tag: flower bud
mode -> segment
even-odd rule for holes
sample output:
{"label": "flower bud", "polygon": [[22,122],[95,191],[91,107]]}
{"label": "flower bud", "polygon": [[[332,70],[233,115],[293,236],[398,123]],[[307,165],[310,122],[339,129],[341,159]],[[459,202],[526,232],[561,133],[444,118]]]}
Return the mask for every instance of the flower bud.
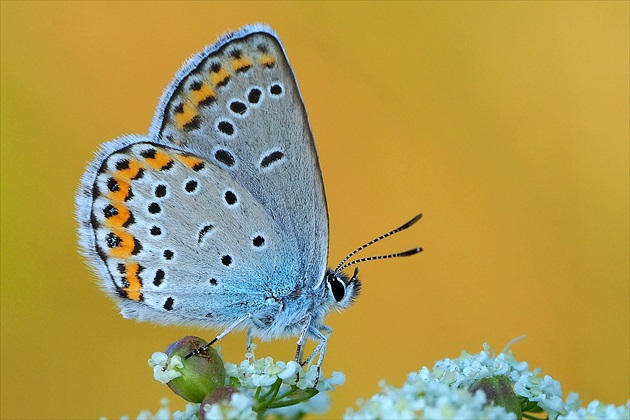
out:
{"label": "flower bud", "polygon": [[187,336],[177,342],[172,344],[167,348],[166,353],[169,357],[180,356],[183,366],[177,370],[182,375],[171,380],[167,384],[172,391],[186,400],[190,402],[199,403],[209,394],[216,389],[225,385],[225,371],[224,364],[218,353],[214,348],[210,347],[199,353],[186,358],[191,352],[200,349],[208,343],[199,337]]}
{"label": "flower bud", "polygon": [[486,396],[487,404],[492,404],[502,406],[506,411],[515,413],[518,419],[522,418],[522,413],[520,403],[517,396],[514,391],[511,383],[506,376],[494,376],[476,380],[470,387],[469,390],[472,394],[479,390],[483,390]]}

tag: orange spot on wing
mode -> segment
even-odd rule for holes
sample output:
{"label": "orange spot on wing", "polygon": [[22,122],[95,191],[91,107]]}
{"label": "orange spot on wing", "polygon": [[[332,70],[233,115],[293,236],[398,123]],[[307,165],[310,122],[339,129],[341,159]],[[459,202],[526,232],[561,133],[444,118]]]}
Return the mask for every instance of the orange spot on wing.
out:
{"label": "orange spot on wing", "polygon": [[[118,191],[109,191],[108,196],[112,201],[117,202],[123,202],[130,194],[131,188],[129,183],[120,177],[116,176],[114,178],[118,186]],[[117,171],[116,174],[117,174],[123,171]]]}
{"label": "orange spot on wing", "polygon": [[262,66],[268,67],[272,66],[275,62],[275,57],[271,55],[267,54],[264,54],[260,57],[259,62]]}
{"label": "orange spot on wing", "polygon": [[165,152],[161,149],[157,149],[154,158],[145,158],[145,162],[153,169],[160,170],[169,164],[172,160],[171,156]]}
{"label": "orange spot on wing", "polygon": [[205,82],[199,90],[192,90],[190,93],[190,100],[196,107],[201,103],[211,101],[216,98],[216,94],[209,85],[208,86]]}
{"label": "orange spot on wing", "polygon": [[126,293],[128,298],[134,301],[138,302],[141,298],[142,282],[139,276],[140,267],[138,263],[130,263],[126,265],[125,277],[129,285],[123,289]]}
{"label": "orange spot on wing", "polygon": [[193,155],[177,155],[179,161],[180,161],[186,166],[191,169],[197,165],[204,163],[206,162],[202,159]]}
{"label": "orange spot on wing", "polygon": [[226,81],[230,76],[230,75],[229,71],[223,68],[220,68],[218,72],[211,72],[210,75],[210,81],[212,85],[216,87],[220,85]]}
{"label": "orange spot on wing", "polygon": [[116,177],[121,177],[127,179],[131,179],[135,178],[142,169],[142,165],[139,161],[134,159],[129,161],[128,167],[125,169],[120,169],[115,172]]}
{"label": "orange spot on wing", "polygon": [[236,58],[232,59],[231,64],[232,69],[236,72],[240,70],[244,69],[252,65],[252,62],[246,57],[239,57],[241,58]]}
{"label": "orange spot on wing", "polygon": [[128,208],[121,203],[112,203],[111,205],[115,207],[117,211],[117,214],[113,216],[107,218],[105,224],[110,227],[115,228],[122,228],[125,223],[129,220],[131,214]]}
{"label": "orange spot on wing", "polygon": [[186,103],[182,107],[182,112],[174,112],[175,120],[176,124],[179,129],[182,129],[185,125],[190,123],[193,119],[199,115],[199,114],[195,107]]}
{"label": "orange spot on wing", "polygon": [[124,259],[130,257],[135,248],[135,244],[133,235],[123,230],[111,230],[120,240],[117,246],[109,249],[109,253],[111,257]]}

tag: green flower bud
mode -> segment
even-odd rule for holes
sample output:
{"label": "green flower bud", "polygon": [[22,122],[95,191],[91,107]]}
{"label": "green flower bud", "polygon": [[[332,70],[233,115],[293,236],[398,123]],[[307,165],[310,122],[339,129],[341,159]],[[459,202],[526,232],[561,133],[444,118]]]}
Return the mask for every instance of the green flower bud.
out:
{"label": "green flower bud", "polygon": [[203,347],[208,343],[199,337],[187,336],[177,342],[172,344],[167,348],[166,353],[171,359],[177,355],[181,360],[183,367],[176,369],[182,375],[171,380],[167,384],[172,391],[186,400],[190,402],[199,403],[209,394],[216,389],[225,385],[225,371],[224,364],[217,351],[213,348],[209,347],[202,352],[186,358],[190,353]]}
{"label": "green flower bud", "polygon": [[517,396],[514,391],[511,383],[506,376],[494,376],[477,380],[470,386],[469,391],[474,394],[478,390],[483,390],[487,400],[487,405],[490,404],[498,405],[504,407],[506,411],[515,413],[518,420],[522,417],[522,413],[520,403]]}

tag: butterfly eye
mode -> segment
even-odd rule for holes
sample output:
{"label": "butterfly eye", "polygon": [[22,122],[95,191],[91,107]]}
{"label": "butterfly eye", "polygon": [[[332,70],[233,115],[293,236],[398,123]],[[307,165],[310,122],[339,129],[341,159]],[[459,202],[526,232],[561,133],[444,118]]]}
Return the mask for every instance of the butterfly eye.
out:
{"label": "butterfly eye", "polygon": [[343,300],[345,296],[346,288],[345,283],[341,280],[336,277],[331,277],[329,280],[329,287],[336,301],[339,302]]}

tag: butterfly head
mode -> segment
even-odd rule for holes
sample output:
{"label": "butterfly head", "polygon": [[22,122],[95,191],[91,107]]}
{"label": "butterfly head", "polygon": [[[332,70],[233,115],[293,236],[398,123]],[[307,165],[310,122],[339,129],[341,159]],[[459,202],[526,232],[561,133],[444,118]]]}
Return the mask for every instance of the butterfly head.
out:
{"label": "butterfly head", "polygon": [[359,293],[361,288],[361,283],[358,277],[358,268],[356,268],[351,278],[341,271],[336,271],[329,269],[326,274],[327,297],[332,307],[339,309],[345,309],[352,305]]}

